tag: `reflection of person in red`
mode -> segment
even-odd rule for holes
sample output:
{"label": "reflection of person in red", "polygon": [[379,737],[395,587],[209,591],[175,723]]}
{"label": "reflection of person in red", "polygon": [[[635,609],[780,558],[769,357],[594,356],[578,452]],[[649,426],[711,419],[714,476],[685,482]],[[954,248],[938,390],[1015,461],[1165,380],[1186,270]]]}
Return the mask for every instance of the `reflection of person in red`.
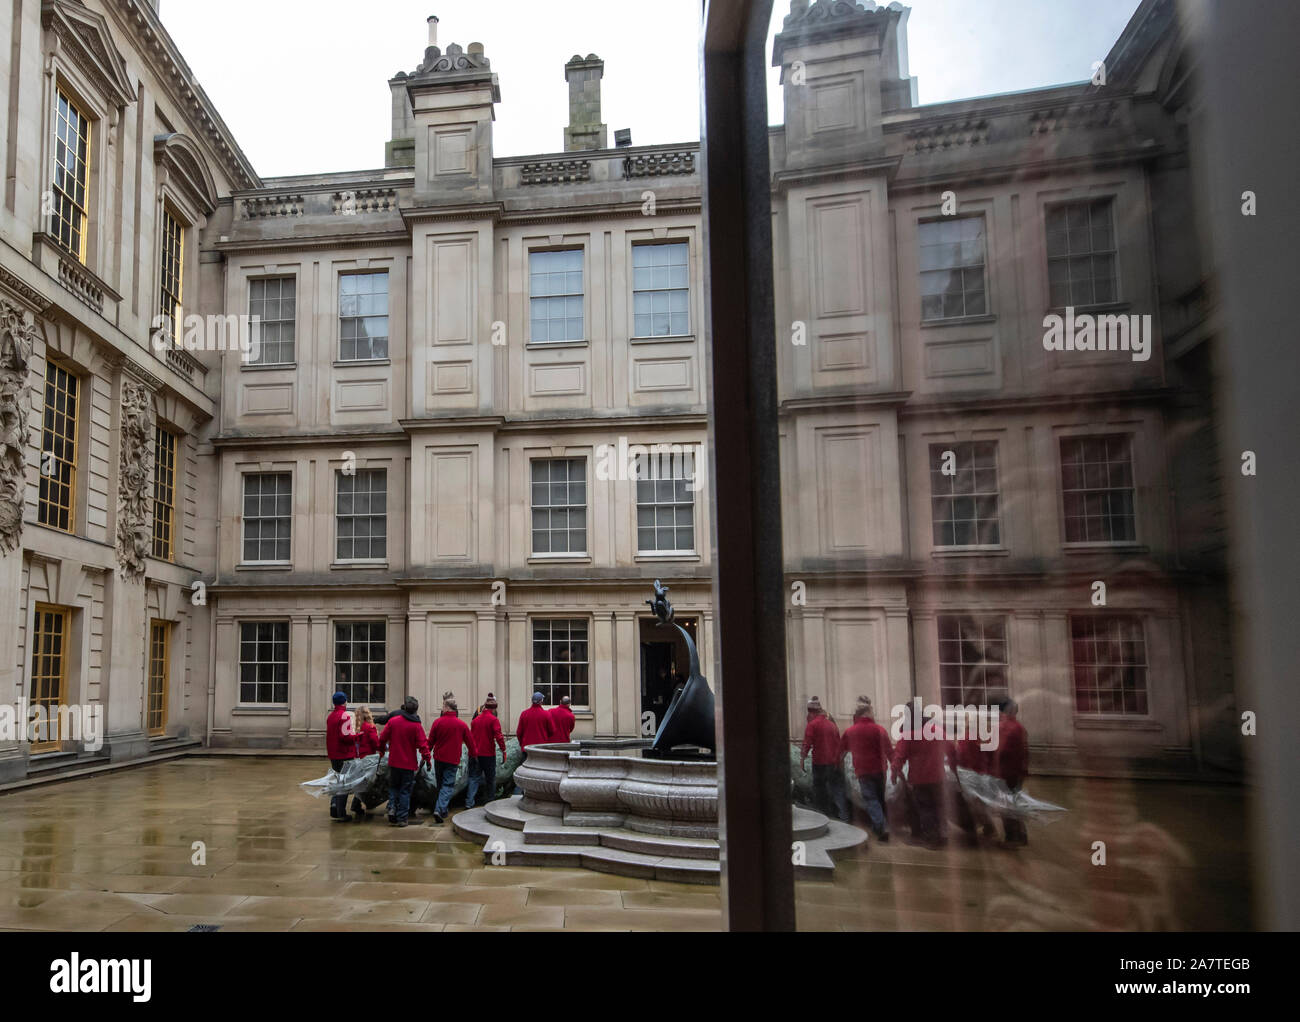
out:
{"label": "reflection of person in red", "polygon": [[858,781],[872,829],[880,841],[887,843],[889,836],[885,807],[885,777],[892,749],[887,730],[874,721],[872,704],[869,697],[861,696],[858,700],[853,723],[842,735],[841,752],[851,754],[854,773]]}
{"label": "reflection of person in red", "polygon": [[806,761],[810,750],[813,758],[813,791],[817,808],[832,818],[849,821],[848,806],[842,766],[841,737],[836,724],[823,709],[818,696],[814,696],[807,702],[807,724],[801,752],[801,769],[806,769]]}
{"label": "reflection of person in red", "polygon": [[[1008,698],[999,703],[999,739],[993,772],[1004,781],[1013,793],[1018,791],[1029,772],[1029,753],[1027,731],[1018,721],[1018,703]],[[1008,814],[1003,814],[1004,842],[1009,845],[1027,845],[1027,831],[1023,820]]]}
{"label": "reflection of person in red", "polygon": [[[942,814],[945,757],[955,769],[956,761],[955,749],[944,733],[942,719],[922,723],[913,718],[911,706],[904,706],[907,717],[903,731],[894,749],[891,767],[895,780],[902,780],[904,764],[909,768],[906,780],[913,839],[922,841],[932,848],[943,847],[947,842]],[[926,736],[927,727],[932,733]]]}
{"label": "reflection of person in red", "polygon": [[576,724],[576,719],[571,709],[571,697],[566,695],[561,698],[560,703],[550,711],[550,719],[553,735],[553,740],[559,742],[568,742]]}

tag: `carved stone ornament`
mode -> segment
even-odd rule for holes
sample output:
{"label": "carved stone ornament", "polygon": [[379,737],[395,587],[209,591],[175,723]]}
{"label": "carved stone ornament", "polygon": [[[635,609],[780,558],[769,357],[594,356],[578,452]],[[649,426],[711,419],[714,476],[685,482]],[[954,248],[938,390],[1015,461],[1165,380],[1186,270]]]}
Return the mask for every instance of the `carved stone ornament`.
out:
{"label": "carved stone ornament", "polygon": [[117,549],[123,577],[138,580],[143,578],[152,543],[150,520],[150,486],[153,474],[152,446],[154,419],[152,395],[149,389],[141,383],[126,378],[122,386],[120,475],[117,532]]}
{"label": "carved stone ornament", "polygon": [[38,329],[31,313],[0,296],[0,552],[9,553],[21,544],[26,473],[26,451],[29,435],[30,392],[28,388],[28,370]]}

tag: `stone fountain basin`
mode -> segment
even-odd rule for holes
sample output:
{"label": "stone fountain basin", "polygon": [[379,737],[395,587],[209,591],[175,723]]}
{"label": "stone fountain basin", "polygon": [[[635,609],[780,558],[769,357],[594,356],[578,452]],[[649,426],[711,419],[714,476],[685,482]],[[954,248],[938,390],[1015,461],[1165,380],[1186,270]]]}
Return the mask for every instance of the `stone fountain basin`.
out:
{"label": "stone fountain basin", "polygon": [[518,806],[525,812],[556,818],[566,826],[589,828],[618,828],[640,833],[672,837],[716,840],[718,836],[718,788],[716,763],[642,758],[640,752],[650,744],[643,741],[584,741],[572,743],[529,746],[526,759],[516,771],[513,778],[524,794]]}

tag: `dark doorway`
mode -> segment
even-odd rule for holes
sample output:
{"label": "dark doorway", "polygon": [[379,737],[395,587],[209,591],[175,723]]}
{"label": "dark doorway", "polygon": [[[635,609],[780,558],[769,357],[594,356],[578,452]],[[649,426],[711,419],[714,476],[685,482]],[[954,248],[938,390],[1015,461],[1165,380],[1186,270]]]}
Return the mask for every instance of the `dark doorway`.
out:
{"label": "dark doorway", "polygon": [[[652,737],[662,722],[677,688],[685,683],[690,671],[689,655],[685,641],[675,629],[659,626],[654,619],[644,618],[639,621],[641,661],[641,732],[644,737]],[[675,621],[689,634],[698,647],[697,620],[693,618],[679,618]]]}

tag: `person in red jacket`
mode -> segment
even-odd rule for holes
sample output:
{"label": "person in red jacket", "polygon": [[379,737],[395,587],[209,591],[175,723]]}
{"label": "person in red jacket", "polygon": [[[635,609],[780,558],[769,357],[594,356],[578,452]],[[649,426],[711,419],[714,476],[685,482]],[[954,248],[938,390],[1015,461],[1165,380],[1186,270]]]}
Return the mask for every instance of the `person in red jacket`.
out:
{"label": "person in red jacket", "polygon": [[841,736],[835,723],[822,708],[818,697],[814,696],[807,702],[807,724],[801,752],[801,769],[805,769],[809,751],[812,751],[814,799],[818,807],[829,816],[848,822],[849,816],[841,751]]}
{"label": "person in red jacket", "polygon": [[430,727],[429,742],[433,750],[435,781],[438,793],[434,811],[435,824],[442,824],[447,814],[453,793],[462,755],[463,746],[473,758],[473,743],[469,726],[458,716],[458,707],[452,692],[444,693],[441,716]]}
{"label": "person in red jacket", "polygon": [[900,739],[894,748],[891,769],[896,780],[902,780],[904,764],[908,767],[907,784],[913,839],[922,841],[932,848],[943,847],[946,843],[945,828],[942,816],[945,760],[955,769],[956,761],[955,749],[944,733],[942,719],[924,723],[912,721],[911,706],[905,706],[904,726]]}
{"label": "person in red jacket", "polygon": [[479,788],[484,788],[484,804],[492,800],[495,790],[496,745],[500,752],[502,764],[506,761],[506,744],[502,728],[497,715],[498,702],[493,694],[489,693],[482,708],[474,718],[470,726],[472,746],[469,768],[467,795],[467,808],[474,808]]}
{"label": "person in red jacket", "polygon": [[[965,737],[954,741],[957,766],[978,774],[993,774],[994,751],[982,748],[983,743],[978,730],[979,719],[977,710],[967,708]],[[995,829],[985,804],[972,796],[967,796],[963,790],[957,790],[955,806],[958,823],[964,833],[966,844],[973,847],[978,845],[977,830],[981,826],[986,837],[995,837]]]}
{"label": "person in red jacket", "polygon": [[[334,771],[340,771],[346,762],[357,758],[359,754],[354,715],[347,710],[347,695],[341,691],[336,691],[332,698],[334,708],[327,718],[326,727],[326,737],[327,755]],[[336,821],[345,821],[349,819],[347,808],[347,794],[331,796],[330,805],[330,818]]]}
{"label": "person in red jacket", "polygon": [[853,723],[843,734],[840,754],[850,754],[872,830],[880,841],[889,842],[889,835],[885,802],[885,775],[888,768],[892,747],[887,730],[874,721],[871,699],[863,695],[858,700]]}
{"label": "person in red jacket", "polygon": [[430,762],[431,755],[423,727],[418,714],[418,700],[408,696],[400,711],[389,718],[379,739],[379,752],[389,751],[390,794],[388,816],[390,826],[407,827],[410,807],[410,799],[418,766],[417,751],[427,766]]}
{"label": "person in red jacket", "polygon": [[[542,707],[544,697],[541,692],[534,692],[530,707],[521,712],[516,733],[523,755],[521,763],[527,760],[529,746],[553,741],[553,733],[550,714]],[[525,793],[516,780],[515,786],[521,795]]]}
{"label": "person in red jacket", "polygon": [[566,695],[561,698],[560,704],[550,710],[550,719],[553,735],[553,740],[557,742],[568,742],[576,724],[576,719],[570,708],[571,696]]}
{"label": "person in red jacket", "polygon": [[[368,707],[362,706],[357,709],[356,713],[357,725],[357,744],[359,757],[365,757],[379,752],[379,735],[374,722],[372,713]],[[367,815],[364,804],[358,795],[354,795],[351,805],[351,810],[358,821],[364,820]]]}
{"label": "person in red jacket", "polygon": [[542,705],[544,698],[541,692],[534,692],[531,705],[521,713],[517,729],[517,736],[521,746],[525,751],[530,745],[550,742],[554,740],[554,733],[551,722],[552,718]]}
{"label": "person in red jacket", "polygon": [[[1029,751],[1027,731],[1018,720],[1018,703],[1007,697],[999,705],[998,747],[995,754],[994,773],[1004,781],[1013,793],[1018,791],[1029,772]],[[1023,820],[1010,814],[1003,813],[1004,840],[1007,845],[1027,845],[1027,832]]]}

